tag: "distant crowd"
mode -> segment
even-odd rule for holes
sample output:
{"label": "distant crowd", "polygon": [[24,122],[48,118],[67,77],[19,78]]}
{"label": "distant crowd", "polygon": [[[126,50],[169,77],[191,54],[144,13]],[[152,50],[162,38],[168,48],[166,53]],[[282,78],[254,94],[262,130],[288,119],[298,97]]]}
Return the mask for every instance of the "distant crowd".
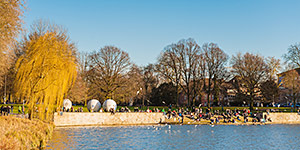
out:
{"label": "distant crowd", "polygon": [[[116,112],[122,113],[133,112],[145,112],[150,113],[155,112],[159,112],[163,113],[166,119],[173,119],[179,122],[179,123],[183,123],[185,117],[193,121],[197,122],[204,121],[208,121],[212,124],[225,123],[249,123],[247,122],[259,123],[272,122],[272,119],[268,117],[269,112],[276,112],[272,109],[264,110],[256,110],[252,112],[248,109],[245,108],[241,110],[236,108],[235,110],[227,109],[224,111],[217,110],[213,110],[208,107],[201,108],[203,107],[192,107],[191,109],[182,107],[178,108],[172,109],[172,104],[167,107],[161,108],[155,107],[151,109],[149,107],[145,110],[143,110],[139,107],[135,107],[131,111],[127,106],[123,107],[119,107],[116,111],[112,110],[108,110],[113,114]],[[0,108],[0,115],[8,115],[13,113],[14,107],[13,105],[2,105]],[[57,108],[57,112],[84,112],[83,107],[73,108],[72,106],[69,110],[64,107],[59,107],[61,108]],[[18,114],[24,114],[24,110],[25,110],[23,106],[19,105],[20,106],[15,106],[18,110]],[[103,107],[97,112],[104,112]],[[298,108],[298,113],[300,116],[300,112]]]}
{"label": "distant crowd", "polygon": [[179,122],[183,123],[184,117],[186,117],[194,121],[209,120],[211,124],[226,123],[230,123],[245,122],[243,123],[252,122],[254,123],[259,122],[264,123],[268,121],[272,122],[271,118],[268,118],[269,110],[265,111],[268,113],[264,114],[261,112],[252,113],[249,109],[244,108],[243,110],[235,109],[234,110],[226,109],[225,112],[221,112],[217,110],[212,111],[210,108],[206,108],[204,112],[201,108],[197,108],[193,107],[192,109],[185,108],[180,108],[177,110],[173,110],[173,111],[169,108],[167,112],[164,112],[167,119],[172,119],[170,118],[178,119]]}
{"label": "distant crowd", "polygon": [[[63,107],[62,106],[62,111],[65,112],[83,112],[83,107],[80,107],[76,109],[74,109],[74,107],[69,108],[71,109]],[[60,108],[57,108],[57,112],[60,112]]]}

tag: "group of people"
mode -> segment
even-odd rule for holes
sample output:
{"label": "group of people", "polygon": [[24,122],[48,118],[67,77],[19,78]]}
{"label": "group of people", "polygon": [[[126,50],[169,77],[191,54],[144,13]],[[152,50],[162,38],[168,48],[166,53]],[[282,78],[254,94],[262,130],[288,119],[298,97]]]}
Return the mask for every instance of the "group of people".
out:
{"label": "group of people", "polygon": [[2,115],[6,116],[12,112],[13,112],[13,106],[4,106],[2,105],[0,109],[0,113],[1,117]]}
{"label": "group of people", "polygon": [[168,111],[164,112],[165,115],[167,119],[176,118],[177,118],[179,122],[183,123],[184,117],[186,117],[194,121],[199,121],[206,120],[210,121],[211,124],[224,123],[231,123],[244,122],[242,123],[252,122],[254,123],[259,122],[264,123],[268,121],[268,122],[272,122],[271,118],[268,117],[268,109],[266,115],[261,112],[252,113],[249,109],[244,108],[243,110],[235,109],[233,110],[227,109],[223,112],[218,111],[220,110],[216,110],[212,111],[208,106],[203,112],[202,108],[197,108],[193,107],[192,109],[185,108],[181,108],[173,110],[172,111],[169,107]]}
{"label": "group of people", "polygon": [[124,107],[119,108],[119,112],[131,112],[129,108],[126,106]]}
{"label": "group of people", "polygon": [[[74,109],[74,107],[69,108],[71,109],[63,107],[62,106],[62,111],[65,112],[83,112],[83,107],[79,107],[78,109]],[[56,111],[59,112],[59,110]],[[58,109],[59,109],[59,108],[58,107]]]}
{"label": "group of people", "polygon": [[[0,116],[4,116],[2,115],[6,116],[13,113],[14,107],[13,105],[5,105],[7,106],[2,105],[0,108]],[[18,106],[18,114],[23,114],[24,112],[24,107],[20,106]]]}
{"label": "group of people", "polygon": [[[160,108],[155,107],[151,110],[149,107],[145,110],[139,109],[139,107],[134,107],[134,112],[145,112],[149,113],[156,112],[160,112],[164,113],[165,117],[168,119],[174,118],[178,119],[179,122],[183,123],[184,117],[186,117],[194,121],[201,121],[206,120],[210,121],[211,124],[224,123],[235,123],[239,122],[242,123],[253,122],[253,123],[257,122],[261,122],[263,123],[269,121],[269,122],[273,121],[266,115],[271,111],[267,109],[267,114],[262,115],[264,114],[261,112],[252,113],[250,110],[245,108],[241,110],[237,109],[231,110],[232,109],[227,109],[224,111],[220,112],[220,110],[213,110],[212,112],[211,108],[207,107],[204,110],[200,107],[192,107],[191,109],[182,107],[177,109],[172,109],[172,106],[171,106],[163,108],[159,109]],[[70,109],[65,109],[64,107],[62,108],[64,112],[83,112],[83,107],[79,107],[78,109],[74,109],[72,106]],[[127,113],[132,111],[126,106],[125,107],[121,107],[116,111],[119,112],[123,112]],[[100,112],[103,112],[103,109],[101,107]],[[114,113],[115,113],[115,111],[111,110],[113,111],[108,111]]]}

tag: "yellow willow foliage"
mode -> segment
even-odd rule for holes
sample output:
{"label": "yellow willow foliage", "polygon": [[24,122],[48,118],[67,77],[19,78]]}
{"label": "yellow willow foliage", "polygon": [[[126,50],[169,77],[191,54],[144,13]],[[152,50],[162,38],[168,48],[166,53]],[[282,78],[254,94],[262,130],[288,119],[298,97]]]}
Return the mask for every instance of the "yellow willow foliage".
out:
{"label": "yellow willow foliage", "polygon": [[16,66],[17,70],[15,83],[16,91],[16,96],[22,98],[26,98],[28,106],[30,110],[31,117],[37,112],[40,119],[45,120],[49,120],[55,109],[55,106],[61,106],[63,98],[70,88],[74,82],[77,73],[76,68],[75,56],[72,55],[72,46],[65,40],[56,35],[56,33],[52,32],[48,32],[43,35],[33,38],[25,43],[25,54],[20,57],[17,61]]}

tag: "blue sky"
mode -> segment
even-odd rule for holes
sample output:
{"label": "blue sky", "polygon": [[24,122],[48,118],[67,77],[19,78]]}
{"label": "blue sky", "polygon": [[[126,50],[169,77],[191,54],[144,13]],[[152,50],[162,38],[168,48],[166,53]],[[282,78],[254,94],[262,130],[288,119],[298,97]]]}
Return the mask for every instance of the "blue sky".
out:
{"label": "blue sky", "polygon": [[199,45],[209,42],[215,42],[230,56],[240,52],[246,52],[257,53],[266,56],[274,56],[279,59],[285,53],[290,45],[300,41],[300,1],[294,0],[284,0],[280,1],[274,0],[215,0],[213,1],[187,0],[103,0],[27,0],[27,10],[24,17],[25,25],[27,29],[35,20],[40,19],[49,20],[57,24],[62,25],[68,29],[71,40],[75,42],[80,52],[89,52],[100,49],[106,45],[114,45],[129,53],[132,61],[139,65],[145,65],[156,62],[157,58],[164,47],[181,39],[186,38],[194,38]]}

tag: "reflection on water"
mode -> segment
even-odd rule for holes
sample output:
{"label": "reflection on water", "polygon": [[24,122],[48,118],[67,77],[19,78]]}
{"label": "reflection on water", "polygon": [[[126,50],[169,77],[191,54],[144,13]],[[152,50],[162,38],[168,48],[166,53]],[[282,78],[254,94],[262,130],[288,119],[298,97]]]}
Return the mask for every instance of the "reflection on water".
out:
{"label": "reflection on water", "polygon": [[299,149],[300,133],[300,125],[276,125],[254,126],[241,126],[227,125],[229,126],[220,125],[212,127],[208,125],[181,125],[164,125],[160,126],[131,126],[109,127],[83,127],[61,128],[56,128],[53,135],[52,139],[48,144],[47,149]]}

